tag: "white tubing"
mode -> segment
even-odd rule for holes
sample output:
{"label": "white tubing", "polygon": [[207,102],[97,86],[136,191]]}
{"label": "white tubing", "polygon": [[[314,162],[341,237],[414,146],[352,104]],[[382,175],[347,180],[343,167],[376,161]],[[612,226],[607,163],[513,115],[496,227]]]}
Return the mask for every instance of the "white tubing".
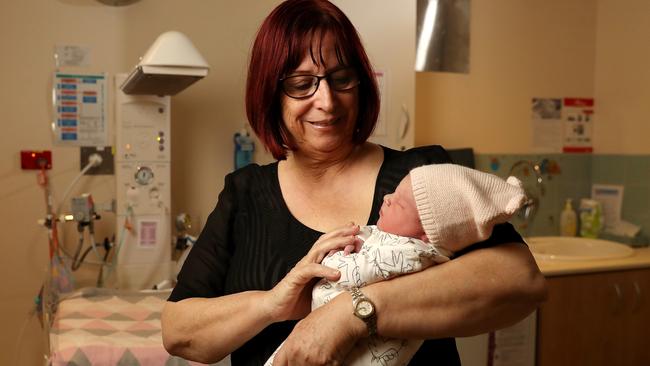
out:
{"label": "white tubing", "polygon": [[[58,219],[61,215],[61,212],[66,199],[71,192],[73,187],[77,184],[80,178],[89,170],[93,167],[101,165],[103,158],[98,153],[92,153],[88,158],[88,162],[84,168],[75,177],[67,187],[64,192],[63,196],[57,208],[56,213],[53,218],[53,225],[58,225]],[[93,263],[96,264],[103,264],[101,257],[98,252],[94,241],[94,237],[91,237],[92,245],[96,255],[100,259],[100,263]],[[60,244],[59,247],[62,252],[69,258],[73,258],[66,251],[63,244]],[[83,233],[79,234],[83,236]],[[91,236],[93,235],[91,232]]]}
{"label": "white tubing", "polygon": [[72,181],[68,186],[64,192],[57,209],[55,217],[59,217],[61,213],[62,208],[66,200],[72,189],[76,184],[81,177],[89,170],[93,167],[101,165],[102,161],[103,160],[99,154],[94,153],[89,156],[88,161],[86,165]]}
{"label": "white tubing", "polygon": [[90,232],[89,230],[90,244],[91,246],[93,251],[96,255],[101,264],[103,264],[103,258],[100,254],[97,249],[97,245],[94,238],[94,232]]}

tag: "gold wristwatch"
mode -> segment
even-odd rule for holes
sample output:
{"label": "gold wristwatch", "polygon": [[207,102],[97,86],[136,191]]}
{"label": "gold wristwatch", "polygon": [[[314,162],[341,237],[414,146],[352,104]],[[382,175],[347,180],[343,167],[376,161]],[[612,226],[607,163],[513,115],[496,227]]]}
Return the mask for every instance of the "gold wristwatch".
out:
{"label": "gold wristwatch", "polygon": [[353,312],[355,316],[362,320],[367,325],[368,332],[371,337],[377,333],[377,321],[375,307],[374,303],[367,297],[362,293],[358,287],[353,287],[350,291],[352,297],[353,307]]}

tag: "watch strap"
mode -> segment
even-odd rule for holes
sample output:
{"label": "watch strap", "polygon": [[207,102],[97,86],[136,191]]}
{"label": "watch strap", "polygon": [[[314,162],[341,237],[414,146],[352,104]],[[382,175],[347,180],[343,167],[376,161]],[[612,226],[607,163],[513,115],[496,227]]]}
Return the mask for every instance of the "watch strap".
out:
{"label": "watch strap", "polygon": [[[373,336],[377,334],[377,322],[376,309],[374,304],[358,287],[354,287],[350,289],[351,297],[352,295],[353,309],[353,313],[366,324],[368,331],[369,336]],[[373,310],[370,316],[365,317],[361,317],[357,312],[357,306],[361,301],[365,301],[369,302],[372,306]]]}

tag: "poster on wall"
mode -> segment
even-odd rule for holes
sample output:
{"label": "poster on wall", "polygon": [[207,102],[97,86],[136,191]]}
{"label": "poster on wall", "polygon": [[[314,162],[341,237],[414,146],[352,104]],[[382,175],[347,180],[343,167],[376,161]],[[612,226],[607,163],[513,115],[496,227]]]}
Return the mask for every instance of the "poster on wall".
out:
{"label": "poster on wall", "polygon": [[56,72],[54,76],[53,91],[53,104],[55,117],[52,125],[55,144],[60,145],[85,146],[108,146],[107,112],[106,97],[107,91],[105,74],[71,74]]}
{"label": "poster on wall", "polygon": [[533,98],[531,106],[531,143],[533,151],[539,153],[591,153],[593,150],[594,98]]}
{"label": "poster on wall", "polygon": [[537,313],[533,312],[529,316],[517,323],[511,326],[488,333],[488,355],[487,366],[535,366],[535,360],[536,330],[537,317]]}
{"label": "poster on wall", "polygon": [[564,98],[562,112],[564,123],[564,137],[563,152],[570,153],[589,153],[593,152],[593,144],[594,102],[593,98]]}
{"label": "poster on wall", "polygon": [[558,98],[533,98],[531,106],[531,116],[532,148],[534,152],[557,153],[562,151],[563,142],[562,109],[562,99]]}

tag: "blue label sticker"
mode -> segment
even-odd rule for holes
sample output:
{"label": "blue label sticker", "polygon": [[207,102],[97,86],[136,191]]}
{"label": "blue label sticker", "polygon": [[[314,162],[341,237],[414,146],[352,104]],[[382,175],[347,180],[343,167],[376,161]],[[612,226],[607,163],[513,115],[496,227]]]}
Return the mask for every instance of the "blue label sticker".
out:
{"label": "blue label sticker", "polygon": [[59,126],[77,126],[77,120],[75,119],[59,119],[58,122],[59,122]]}
{"label": "blue label sticker", "polygon": [[58,108],[59,112],[68,113],[76,113],[77,111],[77,107],[69,107],[63,106]]}
{"label": "blue label sticker", "polygon": [[77,134],[75,133],[62,133],[61,135],[61,139],[64,140],[77,140]]}

